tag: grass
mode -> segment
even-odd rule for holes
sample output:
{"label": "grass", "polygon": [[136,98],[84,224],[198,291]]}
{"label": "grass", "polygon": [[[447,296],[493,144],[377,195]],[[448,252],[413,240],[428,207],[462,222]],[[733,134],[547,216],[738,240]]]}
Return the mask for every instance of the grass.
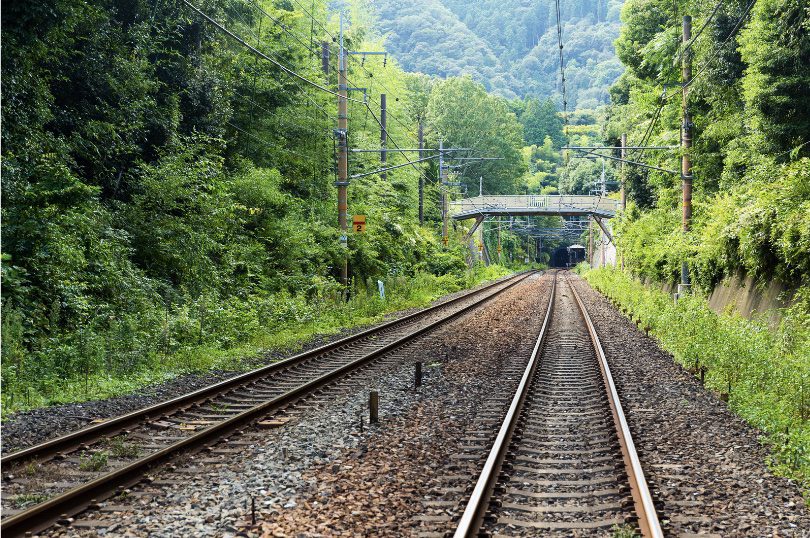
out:
{"label": "grass", "polygon": [[140,453],[140,449],[135,445],[127,444],[124,437],[119,436],[114,438],[109,441],[110,455],[116,458],[136,458]]}
{"label": "grass", "polygon": [[16,495],[12,500],[12,504],[18,509],[21,509],[36,505],[48,499],[48,495],[45,494],[31,493],[30,493]]}
{"label": "grass", "polygon": [[611,538],[637,538],[640,536],[634,527],[630,525],[620,525],[616,524],[611,529]]}
{"label": "grass", "polygon": [[731,312],[717,314],[710,309],[705,298],[693,295],[681,298],[676,304],[669,295],[656,288],[648,288],[627,274],[612,268],[589,270],[584,275],[592,286],[611,299],[630,317],[659,341],[660,345],[672,354],[678,362],[697,376],[703,376],[706,387],[728,402],[730,409],[763,432],[761,440],[771,448],[769,463],[773,472],[797,481],[810,503],[810,288],[801,289],[793,306],[784,310],[779,327],[770,327],[764,317],[749,320]]}
{"label": "grass", "polygon": [[98,451],[88,455],[83,452],[80,457],[79,469],[82,471],[97,472],[107,467],[108,463],[109,453],[105,451]]}
{"label": "grass", "polygon": [[[365,326],[381,321],[386,314],[405,309],[423,307],[442,296],[508,275],[512,270],[495,265],[487,267],[478,267],[462,276],[452,275],[436,276],[422,272],[411,278],[395,277],[386,280],[386,298],[381,300],[376,291],[376,282],[368,292],[360,290],[348,301],[327,297],[321,297],[306,301],[299,297],[289,297],[289,305],[281,304],[285,299],[279,299],[277,307],[284,311],[283,320],[259,324],[244,338],[235,339],[230,337],[214,338],[212,343],[179,345],[169,353],[153,352],[133,371],[119,372],[109,368],[100,368],[97,372],[77,376],[71,379],[56,379],[19,389],[16,393],[10,383],[4,386],[2,397],[2,416],[4,420],[13,412],[27,409],[107,398],[128,394],[147,386],[167,381],[181,375],[216,370],[245,371],[255,367],[262,355],[273,352],[294,353],[313,337],[334,335],[344,329]],[[235,320],[231,323],[238,326],[241,320]]]}

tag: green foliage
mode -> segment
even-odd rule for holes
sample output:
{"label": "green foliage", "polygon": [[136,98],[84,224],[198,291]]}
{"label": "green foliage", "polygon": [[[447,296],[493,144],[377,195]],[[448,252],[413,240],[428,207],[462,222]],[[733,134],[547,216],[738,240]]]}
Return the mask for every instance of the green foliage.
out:
{"label": "green foliage", "polygon": [[683,297],[676,303],[665,293],[653,287],[647,287],[618,270],[599,269],[586,272],[587,281],[601,292],[616,301],[655,336],[664,348],[671,352],[677,361],[694,372],[703,371],[707,388],[727,395],[732,409],[766,434],[765,440],[772,448],[772,463],[775,470],[800,482],[805,490],[810,492],[810,338],[810,291],[805,287],[797,296],[793,305],[782,312],[782,320],[777,330],[771,330],[765,320],[747,320],[735,314],[716,314],[710,310],[705,299],[691,295]]}
{"label": "green foliage", "polygon": [[[2,397],[5,411],[120,393],[185,372],[213,367],[247,368],[243,359],[262,348],[285,348],[308,336],[379,319],[383,312],[414,306],[478,280],[480,268],[470,274],[464,262],[467,252],[455,237],[447,250],[439,245],[438,191],[426,164],[351,181],[350,213],[367,215],[368,232],[349,236],[347,253],[338,242],[334,185],[334,97],[304,84],[234,41],[179,2],[39,1],[4,6],[2,30],[2,182],[3,210]],[[262,52],[320,85],[334,87],[335,51],[329,75],[322,72],[318,43],[331,39],[295,5],[264,0],[256,4],[229,0],[202,4],[201,9]],[[416,121],[427,121],[433,94],[455,86],[449,81],[437,88],[427,77],[405,74],[395,61],[374,57],[348,62],[351,85],[366,86],[369,108],[353,102],[348,113],[351,146],[378,148],[381,132],[370,114],[388,91],[389,147],[416,147]],[[482,141],[481,151],[507,155],[506,161],[470,169],[491,178],[491,187],[505,189],[523,175],[521,126],[506,104],[466,80],[459,84],[471,91],[489,124],[456,122],[469,107],[459,97],[439,122],[448,141],[468,142],[475,131],[504,133]],[[356,8],[346,44],[356,50],[381,50],[381,37]],[[381,167],[378,154],[352,154],[351,173],[373,171]],[[335,278],[344,255],[349,257],[352,299],[347,303]],[[417,183],[422,174],[429,176],[425,186],[426,225],[417,225]],[[338,22],[330,20],[326,0],[318,0],[307,8],[334,33]],[[388,285],[387,301],[375,297],[377,278]],[[400,154],[389,152],[389,165],[405,162]]]}
{"label": "green foliage", "polygon": [[810,97],[810,10],[804,0],[765,0],[757,3],[753,9],[751,22],[741,34],[739,39],[741,56],[747,67],[742,85],[742,91],[746,106],[751,112],[752,128],[761,144],[760,151],[765,152],[780,152],[796,148],[794,156],[810,156],[808,132],[810,128],[810,111],[806,105]]}
{"label": "green foliage", "polygon": [[84,451],[80,456],[79,468],[81,471],[96,472],[103,470],[108,464],[109,453],[105,451],[97,451],[87,455]]}
{"label": "green foliage", "polygon": [[546,138],[550,138],[557,149],[566,143],[563,131],[563,121],[559,114],[557,107],[552,100],[548,99],[542,103],[538,100],[532,98],[526,100],[525,106],[520,116],[520,120],[524,127],[524,136],[527,145],[542,145]]}
{"label": "green foliage", "polygon": [[427,108],[427,116],[434,140],[440,136],[444,137],[445,147],[459,147],[474,148],[478,156],[492,157],[496,156],[502,159],[470,164],[463,175],[470,178],[468,189],[477,190],[478,178],[483,176],[485,192],[490,194],[509,193],[514,191],[525,170],[525,164],[519,150],[523,145],[523,128],[505,100],[488,94],[483,86],[466,77],[448,79],[436,84],[431,93]]}
{"label": "green foliage", "polygon": [[[382,30],[388,37],[387,44],[408,70],[444,77],[470,75],[489,91],[510,99],[532,96],[551,97],[561,102],[558,85],[559,69],[555,2],[551,0],[528,2],[520,0],[483,0],[472,3],[462,0],[419,0],[405,3],[388,0],[374,2]],[[611,48],[611,43],[618,33],[621,0],[561,0],[561,5],[566,61],[566,84],[568,108],[593,108],[608,102],[607,89],[623,71]],[[528,139],[530,143],[542,143],[542,138]]]}
{"label": "green foliage", "polygon": [[[615,48],[628,70],[612,89],[613,104],[608,111],[605,134],[616,141],[623,132],[633,144],[649,130],[651,145],[677,145],[680,140],[680,98],[662,84],[681,79],[677,64],[681,16],[689,13],[697,30],[711,15],[711,21],[691,49],[696,77],[689,88],[689,108],[693,118],[695,141],[692,153],[694,184],[692,233],[679,233],[680,183],[675,175],[632,167],[627,171],[627,194],[636,206],[622,219],[618,239],[632,272],[651,278],[673,281],[678,278],[680,260],[687,260],[694,281],[707,291],[725,277],[741,271],[761,281],[776,277],[795,288],[810,276],[807,240],[810,122],[806,105],[810,83],[810,15],[804,2],[789,0],[757,1],[743,25],[737,25],[749,2],[737,0],[717,6],[688,0],[628,0],[622,11],[623,28]],[[639,160],[668,169],[679,170],[677,152],[630,152],[630,160]],[[670,98],[662,102],[662,90]]]}
{"label": "green foliage", "polygon": [[681,260],[688,260],[693,281],[708,292],[723,278],[741,272],[761,281],[776,277],[789,284],[799,285],[810,272],[810,182],[810,159],[805,158],[790,164],[778,165],[766,162],[748,171],[747,182],[715,195],[708,202],[696,201],[693,231],[686,237],[681,231],[681,210],[674,206],[641,212],[632,207],[617,223],[617,241],[627,264],[635,274],[659,281],[676,281],[679,277]]}

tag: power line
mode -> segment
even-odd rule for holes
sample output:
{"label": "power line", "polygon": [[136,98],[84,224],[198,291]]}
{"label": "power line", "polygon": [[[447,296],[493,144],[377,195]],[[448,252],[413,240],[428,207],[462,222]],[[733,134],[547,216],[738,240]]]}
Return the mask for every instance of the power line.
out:
{"label": "power line", "polygon": [[252,0],[252,3],[255,8],[277,25],[306,49],[317,57],[317,51],[313,48],[311,44],[307,44],[302,38],[290,30],[290,28],[284,23],[268,13],[260,6],[256,0]]}
{"label": "power line", "polygon": [[374,112],[366,102],[366,107],[375,121],[381,128],[386,130],[388,140],[392,143],[398,152],[405,157],[406,161],[405,165],[409,164],[425,179],[429,181],[430,179],[423,170],[416,166],[415,162],[409,160],[407,155],[390,135],[390,133],[383,126],[380,120],[379,120]]}
{"label": "power line", "polygon": [[[302,95],[314,106],[323,112],[327,117],[331,117],[328,111],[327,111],[309,96],[299,84],[293,79],[292,81],[301,92]],[[257,44],[257,48],[259,43],[263,41],[261,35],[253,30],[249,22],[244,19],[241,15],[237,15],[247,28],[247,30],[256,38]],[[277,24],[285,25],[269,15],[267,15],[259,6],[259,9],[269,17],[273,21]]]}
{"label": "power line", "polygon": [[737,32],[745,20],[756,2],[756,0],[751,0],[751,2],[747,5],[739,19],[727,36],[720,44],[713,47],[713,53],[708,61],[704,62],[700,70],[688,81],[682,86],[686,87],[690,86],[694,80],[698,78],[708,68],[712,62],[718,58],[722,48],[726,46],[730,40]]}
{"label": "power line", "polygon": [[564,132],[567,139],[568,137],[568,123],[567,106],[566,85],[563,48],[562,25],[560,4],[560,0],[555,0],[558,41],[561,79],[561,86],[563,102],[563,110]]}
{"label": "power line", "polygon": [[331,33],[326,26],[316,19],[312,13],[308,10],[297,0],[293,0],[316,24],[323,29],[326,34],[330,36],[330,37],[335,43],[338,37]]}
{"label": "power line", "polygon": [[255,140],[264,144],[269,147],[291,154],[301,157],[305,159],[311,159],[311,156],[305,155],[297,152],[293,150],[288,149],[262,138],[255,135],[239,127],[230,121],[226,121],[226,124],[249,137]]}
{"label": "power line", "polygon": [[277,66],[283,71],[288,74],[322,91],[349,101],[360,102],[362,101],[347,97],[341,97],[338,93],[327,88],[307,78],[293,70],[285,66],[276,60],[247,43],[245,40],[203,12],[187,0],[182,0],[185,4],[221,31],[240,43],[255,54]]}
{"label": "power line", "polygon": [[717,3],[708,17],[701,26],[695,34],[686,45],[684,45],[676,61],[676,64],[681,62],[684,54],[689,51],[704,30],[713,19],[717,13],[719,9],[723,4],[722,0]]}

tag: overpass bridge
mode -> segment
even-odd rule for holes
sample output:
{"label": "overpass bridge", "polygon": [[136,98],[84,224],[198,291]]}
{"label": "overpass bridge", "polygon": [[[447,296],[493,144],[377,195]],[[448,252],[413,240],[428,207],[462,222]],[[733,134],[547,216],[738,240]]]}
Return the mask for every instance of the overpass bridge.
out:
{"label": "overpass bridge", "polygon": [[450,205],[450,214],[454,220],[460,221],[474,218],[476,222],[468,233],[468,239],[486,218],[500,216],[592,216],[612,243],[612,236],[602,220],[614,217],[620,209],[620,201],[600,196],[574,195],[493,195],[491,196],[481,196],[454,201]]}

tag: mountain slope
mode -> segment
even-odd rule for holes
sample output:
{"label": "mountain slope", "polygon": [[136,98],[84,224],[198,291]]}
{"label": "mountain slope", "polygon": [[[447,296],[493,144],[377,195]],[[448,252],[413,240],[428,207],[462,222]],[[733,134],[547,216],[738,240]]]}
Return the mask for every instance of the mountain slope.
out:
{"label": "mountain slope", "polygon": [[[543,97],[559,94],[559,60],[557,44],[556,10],[554,0],[483,0],[472,5],[464,0],[417,0],[403,4],[393,0],[373,0],[371,4],[376,10],[380,25],[387,38],[387,47],[395,54],[406,69],[441,76],[469,74],[492,92],[511,98],[529,95]],[[607,89],[624,70],[614,54],[613,41],[618,35],[621,0],[563,0],[561,5],[568,99],[570,107],[591,108],[608,101]]]}

